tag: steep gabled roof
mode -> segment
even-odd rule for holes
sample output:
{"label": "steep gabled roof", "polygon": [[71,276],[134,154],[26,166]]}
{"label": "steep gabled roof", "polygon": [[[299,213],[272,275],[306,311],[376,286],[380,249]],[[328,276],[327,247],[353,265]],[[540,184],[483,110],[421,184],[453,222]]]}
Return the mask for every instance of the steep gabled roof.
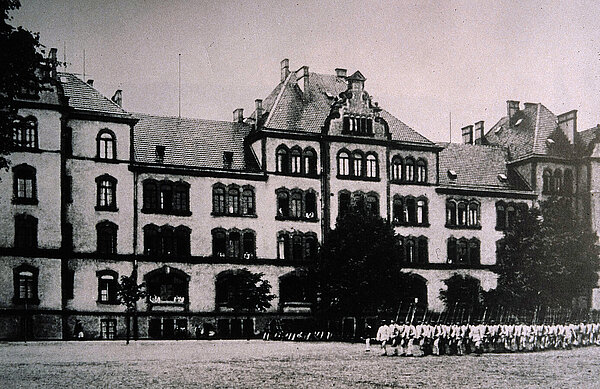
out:
{"label": "steep gabled roof", "polygon": [[69,73],[59,73],[59,79],[63,88],[65,96],[69,98],[68,102],[69,107],[80,110],[129,116],[129,114],[113,101],[103,95],[94,88],[73,74]]}
{"label": "steep gabled roof", "polygon": [[[267,112],[267,118],[264,123],[265,128],[296,132],[302,132],[319,133],[329,114],[335,99],[348,89],[347,79],[339,76],[309,72],[308,90],[303,92],[297,84],[297,75],[293,72],[275,88],[263,102],[263,107]],[[389,125],[393,140],[432,145],[434,144],[385,110],[380,114]],[[351,76],[364,81],[364,76],[358,71]],[[254,112],[252,117],[256,117]]]}
{"label": "steep gabled roof", "polygon": [[223,153],[227,151],[233,153],[233,161],[230,170],[243,171],[257,171],[257,165],[255,160],[245,148],[244,140],[252,127],[243,123],[172,117],[158,116],[142,114],[135,114],[139,121],[134,128],[134,161],[144,163],[156,163],[156,146],[165,146],[165,155],[162,164],[169,165],[178,165],[199,168],[224,169]]}

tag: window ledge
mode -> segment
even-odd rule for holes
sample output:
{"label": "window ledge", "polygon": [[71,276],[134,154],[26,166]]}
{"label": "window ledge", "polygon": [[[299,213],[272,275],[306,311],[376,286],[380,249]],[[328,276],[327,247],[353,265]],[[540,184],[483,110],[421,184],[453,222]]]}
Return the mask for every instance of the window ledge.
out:
{"label": "window ledge", "polygon": [[314,222],[318,222],[319,220],[317,217],[313,218],[292,217],[289,217],[277,215],[275,218],[275,220],[282,221],[295,221]]}
{"label": "window ledge", "polygon": [[163,215],[182,216],[186,217],[192,215],[192,212],[188,210],[189,211],[168,211],[160,210],[146,209],[142,209],[141,212],[145,214],[159,214]]}
{"label": "window ledge", "polygon": [[396,227],[430,227],[430,223],[418,223],[412,224],[408,223],[396,222],[392,222],[392,225]]}
{"label": "window ledge", "polygon": [[320,174],[308,174],[296,173],[286,172],[274,171],[269,173],[269,174],[285,176],[292,177],[311,178],[314,179],[320,178]]}
{"label": "window ledge", "polygon": [[374,137],[376,135],[372,132],[370,133],[364,132],[355,132],[346,130],[342,130],[341,134],[343,135],[352,136],[370,137]]}
{"label": "window ledge", "polygon": [[12,203],[18,205],[38,205],[39,202],[37,198],[18,198],[14,197]]}
{"label": "window ledge", "polygon": [[117,164],[121,162],[115,157],[116,158],[102,158],[97,156],[93,158],[95,162],[102,162],[106,163]]}
{"label": "window ledge", "polygon": [[480,230],[482,229],[481,225],[474,226],[452,225],[446,224],[445,227],[451,229],[455,229],[474,230]]}
{"label": "window ledge", "polygon": [[380,181],[380,177],[365,177],[361,176],[343,175],[339,175],[339,174],[335,176],[337,179],[344,180],[364,181],[376,182]]}
{"label": "window ledge", "polygon": [[235,214],[223,213],[219,213],[211,212],[211,216],[216,217],[234,217],[253,218],[257,218],[257,215],[255,214]]}
{"label": "window ledge", "polygon": [[95,209],[96,211],[109,212],[118,212],[118,208],[116,207],[110,207],[100,206],[96,206]]}
{"label": "window ledge", "polygon": [[420,185],[425,186],[429,185],[428,182],[424,181],[426,182],[408,181],[395,179],[392,179],[391,178],[390,183],[394,184],[409,185]]}
{"label": "window ledge", "polygon": [[11,151],[12,152],[23,152],[38,153],[36,154],[42,153],[42,150],[37,147],[16,146],[14,146]]}

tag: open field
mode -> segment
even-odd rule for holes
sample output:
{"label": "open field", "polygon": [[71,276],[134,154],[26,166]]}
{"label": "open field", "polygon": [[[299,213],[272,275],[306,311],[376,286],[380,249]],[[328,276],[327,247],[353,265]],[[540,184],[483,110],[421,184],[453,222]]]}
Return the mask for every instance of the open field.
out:
{"label": "open field", "polygon": [[123,341],[105,342],[58,342],[0,343],[0,388],[24,387],[28,388],[43,387],[139,387],[167,388],[391,388],[437,387],[442,388],[476,387],[481,388],[600,388],[600,347],[562,351],[520,354],[491,354],[480,356],[452,356],[417,358],[381,357],[375,347],[371,353],[365,353],[361,344],[332,343],[302,343],[229,340],[225,341],[138,341],[126,346]]}

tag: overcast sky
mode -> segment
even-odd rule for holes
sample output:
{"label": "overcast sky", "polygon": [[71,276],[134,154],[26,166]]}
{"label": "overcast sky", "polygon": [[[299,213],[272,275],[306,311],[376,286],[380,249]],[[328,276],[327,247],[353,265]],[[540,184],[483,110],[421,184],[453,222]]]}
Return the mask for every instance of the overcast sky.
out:
{"label": "overcast sky", "polygon": [[48,47],[58,47],[61,61],[65,44],[69,72],[83,73],[83,49],[86,53],[86,78],[93,78],[98,89],[110,98],[115,89],[123,89],[124,107],[131,111],[165,115],[178,115],[177,82],[178,54],[181,52],[182,116],[231,121],[233,109],[241,107],[249,114],[256,98],[264,98],[279,82],[279,62],[287,57],[293,70],[307,64],[314,72],[331,73],[338,67],[361,71],[367,79],[366,89],[380,105],[433,141],[447,141],[449,137],[449,113],[452,112],[453,141],[459,141],[461,126],[485,119],[487,130],[506,112],[506,100],[541,102],[556,114],[578,109],[578,129],[582,130],[600,123],[600,2],[442,1],[383,2],[367,1],[207,1],[21,0],[22,8],[13,14],[13,23],[40,33],[42,42]]}

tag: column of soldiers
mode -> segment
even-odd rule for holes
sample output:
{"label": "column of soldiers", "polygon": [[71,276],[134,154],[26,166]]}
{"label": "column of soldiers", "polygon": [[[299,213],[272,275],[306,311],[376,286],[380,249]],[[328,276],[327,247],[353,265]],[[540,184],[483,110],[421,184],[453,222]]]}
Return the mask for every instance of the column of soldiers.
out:
{"label": "column of soldiers", "polygon": [[[517,320],[501,323],[477,321],[473,323],[463,322],[457,322],[453,324],[433,323],[424,319],[414,326],[408,319],[401,325],[392,320],[388,323],[383,322],[378,331],[376,339],[381,345],[383,355],[419,356],[432,355],[458,355],[490,353],[540,351],[551,349],[569,349],[573,347],[600,346],[600,323],[583,321],[578,324],[569,322],[562,324],[527,324]],[[369,347],[368,342],[366,352]]]}

